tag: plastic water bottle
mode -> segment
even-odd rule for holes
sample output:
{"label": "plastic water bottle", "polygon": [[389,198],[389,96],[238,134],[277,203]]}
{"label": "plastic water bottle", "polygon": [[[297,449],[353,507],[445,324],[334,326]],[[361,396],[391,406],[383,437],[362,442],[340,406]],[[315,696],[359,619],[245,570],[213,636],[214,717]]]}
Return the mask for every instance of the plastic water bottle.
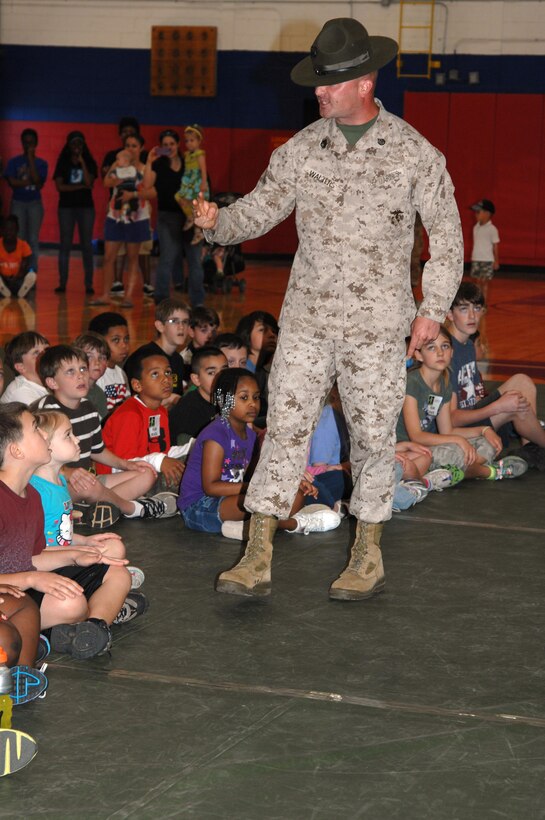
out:
{"label": "plastic water bottle", "polygon": [[12,713],[12,700],[11,696],[12,688],[12,679],[11,672],[7,665],[7,655],[4,649],[0,646],[0,728],[7,729],[11,729]]}

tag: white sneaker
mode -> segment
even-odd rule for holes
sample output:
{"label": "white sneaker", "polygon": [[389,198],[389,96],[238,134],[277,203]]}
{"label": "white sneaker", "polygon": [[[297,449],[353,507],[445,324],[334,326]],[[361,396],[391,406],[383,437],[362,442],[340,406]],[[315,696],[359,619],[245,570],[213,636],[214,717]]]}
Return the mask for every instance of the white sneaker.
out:
{"label": "white sneaker", "polygon": [[0,277],[0,293],[3,297],[7,298],[11,298],[12,295],[10,290]]}
{"label": "white sneaker", "polygon": [[37,273],[31,271],[26,274],[23,280],[23,282],[18,291],[17,298],[25,298],[28,293],[34,285],[36,281],[37,277]]}
{"label": "white sneaker", "polygon": [[241,541],[246,540],[249,536],[249,520],[243,521],[223,521],[221,529],[222,535],[227,538]]}
{"label": "white sneaker", "polygon": [[342,520],[340,515],[330,508],[323,505],[308,505],[300,511],[292,516],[297,522],[297,528],[294,530],[287,530],[287,532],[298,533],[306,535],[312,532],[324,532],[332,530],[338,527]]}
{"label": "white sneaker", "polygon": [[439,491],[440,492],[460,482],[464,477],[463,471],[456,467],[452,466],[448,468],[439,468],[431,471],[425,474],[424,478],[429,485],[429,490]]}
{"label": "white sneaker", "polygon": [[140,515],[141,518],[166,518],[174,516],[178,513],[177,503],[177,494],[169,492],[161,492],[149,497],[141,497],[137,499],[142,508]]}
{"label": "white sneaker", "polygon": [[142,586],[144,582],[145,578],[144,572],[140,568],[132,566],[127,566],[127,570],[129,571],[131,578],[131,590],[135,590]]}
{"label": "white sneaker", "polygon": [[415,480],[403,480],[398,483],[413,499],[412,504],[410,500],[407,502],[406,498],[401,500],[402,506],[399,506],[400,501],[396,502],[396,496],[394,493],[394,499],[392,508],[393,512],[400,512],[422,501],[427,497],[429,490],[422,482]]}

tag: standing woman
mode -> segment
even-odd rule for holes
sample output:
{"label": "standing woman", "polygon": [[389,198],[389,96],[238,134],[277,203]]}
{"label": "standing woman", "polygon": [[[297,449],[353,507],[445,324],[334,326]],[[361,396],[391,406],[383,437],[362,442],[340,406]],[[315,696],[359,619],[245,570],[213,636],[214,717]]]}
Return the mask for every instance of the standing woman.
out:
{"label": "standing woman", "polygon": [[170,286],[173,274],[181,272],[183,265],[183,246],[182,233],[186,219],[175,198],[180,187],[184,169],[184,162],[179,150],[180,136],[175,130],[168,129],[160,133],[160,146],[152,148],[148,155],[144,175],[144,188],[153,190],[158,202],[157,229],[160,248],[160,256],[156,276],[155,299],[157,303],[169,296]]}
{"label": "standing woman", "polygon": [[44,214],[41,191],[47,177],[48,163],[35,155],[39,137],[35,129],[25,128],[21,134],[21,142],[23,153],[11,158],[8,162],[4,175],[12,190],[11,213],[18,217],[20,230],[20,238],[30,245],[32,252],[32,256],[30,260],[30,269],[37,273],[38,269],[39,243],[39,234]]}
{"label": "standing woman", "polygon": [[84,134],[79,131],[73,131],[68,134],[65,145],[58,158],[54,173],[55,184],[59,193],[58,215],[60,238],[59,263],[59,286],[55,289],[55,293],[64,293],[66,289],[74,231],[77,223],[85,275],[85,288],[87,294],[93,294],[93,260],[92,237],[95,214],[92,190],[97,174],[97,166],[86,144]]}
{"label": "standing woman", "polygon": [[[105,247],[103,269],[103,294],[97,299],[92,301],[90,305],[106,305],[110,303],[110,292],[114,276],[116,259],[121,245],[126,243],[128,285],[126,299],[121,303],[121,307],[133,307],[132,298],[139,270],[138,260],[141,243],[150,239],[150,217],[149,192],[143,187],[144,165],[140,160],[140,155],[144,141],[138,133],[124,137],[123,150],[118,153],[116,159],[104,177],[104,185],[112,191],[104,231]],[[148,272],[146,285],[150,285]]]}

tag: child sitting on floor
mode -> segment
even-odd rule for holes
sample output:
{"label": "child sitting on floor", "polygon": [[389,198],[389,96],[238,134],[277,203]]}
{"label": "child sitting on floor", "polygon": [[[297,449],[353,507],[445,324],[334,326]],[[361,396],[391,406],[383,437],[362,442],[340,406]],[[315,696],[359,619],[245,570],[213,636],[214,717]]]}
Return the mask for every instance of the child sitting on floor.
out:
{"label": "child sitting on floor", "polygon": [[102,388],[97,383],[102,377],[107,369],[109,357],[109,348],[104,338],[99,333],[88,331],[81,334],[71,344],[85,353],[88,360],[89,390],[87,397],[99,414],[102,422],[108,414],[107,398]]}
{"label": "child sitting on floor", "polygon": [[[527,466],[521,458],[510,457],[494,462],[501,449],[494,431],[488,426],[472,428],[453,428],[450,411],[452,388],[450,384],[449,367],[452,357],[452,343],[450,333],[442,326],[437,338],[415,351],[415,358],[420,363],[420,367],[408,373],[406,395],[397,428],[397,441],[413,441],[430,448],[432,453],[432,468],[446,468],[451,474],[451,482],[444,482],[440,489],[453,485],[465,477],[496,480],[517,477],[526,471]],[[421,462],[422,457],[417,454],[412,460],[415,479],[422,480],[426,471]]]}
{"label": "child sitting on floor", "polygon": [[[89,658],[107,649],[111,639],[109,627],[120,611],[131,585],[130,576],[125,567],[126,560],[107,557],[96,547],[50,550],[45,549],[44,518],[40,496],[28,482],[35,470],[50,461],[49,442],[31,413],[22,403],[0,405],[0,583],[13,585],[28,593],[39,606],[42,630],[51,629],[51,646],[56,651],[68,653],[77,659]],[[78,442],[71,444],[74,453]]]}
{"label": "child sitting on floor", "polygon": [[452,420],[458,427],[488,425],[502,438],[505,445],[509,444],[509,439],[513,432],[525,442],[531,442],[519,452],[533,465],[529,454],[545,459],[545,431],[542,427],[536,413],[537,402],[536,387],[531,378],[523,373],[514,374],[488,396],[479,370],[473,337],[485,312],[485,299],[481,287],[471,282],[462,282],[447,317],[452,324],[453,350],[451,377],[453,396],[451,407]]}
{"label": "child sitting on floor", "polygon": [[218,335],[215,340],[215,346],[220,349],[227,359],[228,367],[247,368],[248,349],[241,337],[233,333],[225,332]]}
{"label": "child sitting on floor", "polygon": [[342,499],[350,497],[352,490],[351,472],[346,445],[350,442],[343,415],[332,407],[333,402],[340,406],[340,400],[336,384],[335,384],[322,411],[310,442],[308,461],[305,476],[310,479],[318,491],[317,502],[324,504],[340,513]]}
{"label": "child sitting on floor", "polygon": [[[21,705],[40,696],[47,689],[48,682],[43,672],[36,668],[40,627],[40,613],[36,602],[18,587],[11,584],[0,583],[0,647],[4,650],[7,657],[6,662],[11,671],[12,679],[12,687],[11,697],[14,705]],[[47,656],[45,652],[40,660]]]}
{"label": "child sitting on floor", "polygon": [[123,370],[122,366],[129,353],[129,343],[130,337],[126,318],[119,313],[107,311],[94,316],[89,323],[88,329],[103,336],[109,348],[109,359],[103,376],[97,380],[96,384],[103,390],[106,396],[108,413],[130,396],[127,376]]}
{"label": "child sitting on floor", "polygon": [[[45,434],[49,443],[51,458],[48,463],[37,468],[29,483],[37,490],[40,496],[44,513],[44,532],[46,549],[69,547],[91,547],[112,558],[126,558],[125,546],[120,536],[115,533],[101,533],[88,536],[73,533],[73,503],[68,490],[66,480],[61,473],[62,468],[79,453],[79,444],[73,433],[71,422],[68,417],[59,411],[39,411],[34,414],[40,430]],[[141,593],[132,593],[125,601],[124,623],[147,609],[147,601]],[[131,577],[131,589],[140,586],[144,578],[143,571],[134,567],[128,567]]]}
{"label": "child sitting on floor", "polygon": [[131,354],[124,364],[124,369],[131,385],[132,372],[131,367],[134,359],[144,348],[148,354],[163,355],[167,357],[172,373],[172,391],[168,399],[163,402],[163,406],[169,409],[178,402],[184,391],[184,382],[189,381],[190,366],[186,365],[178,350],[184,350],[188,344],[191,315],[191,310],[187,304],[178,298],[169,298],[161,301],[155,308],[155,327],[157,334],[156,340],[148,343],[139,348]]}
{"label": "child sitting on floor", "polygon": [[[127,518],[151,517],[160,518],[176,514],[175,497],[167,493],[161,493],[149,498],[144,496],[154,484],[157,478],[155,470],[145,462],[128,461],[117,456],[104,446],[99,415],[86,397],[89,389],[87,356],[83,351],[64,345],[57,345],[47,349],[39,360],[38,369],[43,382],[53,393],[38,401],[38,409],[58,409],[71,420],[75,435],[81,446],[74,461],[65,465],[63,471],[73,501],[105,504],[119,509]],[[105,475],[98,478],[91,473],[94,461],[120,470],[116,475]],[[109,526],[114,522],[100,519],[97,527]],[[86,522],[92,527],[95,523],[95,515],[93,518]]]}
{"label": "child sitting on floor", "polygon": [[[108,449],[123,459],[139,459],[147,461],[160,475],[164,488],[178,493],[179,485],[185,466],[179,459],[186,455],[190,445],[171,447],[168,416],[164,403],[172,393],[172,371],[166,354],[150,352],[146,345],[132,355],[130,368],[131,388],[135,394],[112,413],[105,424],[103,431],[104,442]],[[106,474],[112,470],[99,464],[96,469],[99,474]]]}
{"label": "child sitting on floor", "polygon": [[[258,386],[255,377],[242,368],[230,368],[219,373],[213,385],[213,395],[221,418],[214,420],[199,434],[189,457],[187,467],[181,484],[178,504],[187,528],[210,533],[222,533],[228,537],[243,538],[243,522],[251,516],[243,507],[255,447],[256,435],[251,426],[258,414],[260,403]],[[279,528],[292,532],[304,533],[334,529],[340,524],[341,518],[337,513],[321,505],[318,510],[308,507],[302,510],[305,494],[316,496],[317,492],[308,481],[303,480],[293,505],[290,519],[279,521]]]}
{"label": "child sitting on floor", "polygon": [[214,345],[220,323],[220,319],[218,313],[212,308],[200,305],[192,309],[191,313],[189,333],[190,341],[188,345],[181,351],[181,355],[186,365],[190,365],[195,352],[201,348]]}
{"label": "child sitting on floor", "polygon": [[212,385],[216,376],[219,371],[228,367],[225,355],[216,346],[206,346],[196,351],[191,361],[191,372],[190,379],[195,389],[189,390],[171,410],[169,416],[171,439],[174,443],[184,443],[191,437],[195,437],[216,416],[216,409],[211,394]]}
{"label": "child sitting on floor", "polygon": [[48,340],[42,335],[34,331],[25,331],[13,337],[7,344],[5,350],[7,364],[17,374],[15,378],[7,387],[0,400],[3,403],[15,401],[28,405],[47,394],[47,390],[42,383],[36,368],[37,359],[49,345]]}
{"label": "child sitting on floor", "polygon": [[36,272],[29,270],[32,251],[27,242],[18,238],[19,230],[19,221],[17,216],[13,214],[3,219],[2,234],[0,238],[0,295],[5,298],[16,297],[20,299],[25,298],[35,283],[37,277]]}

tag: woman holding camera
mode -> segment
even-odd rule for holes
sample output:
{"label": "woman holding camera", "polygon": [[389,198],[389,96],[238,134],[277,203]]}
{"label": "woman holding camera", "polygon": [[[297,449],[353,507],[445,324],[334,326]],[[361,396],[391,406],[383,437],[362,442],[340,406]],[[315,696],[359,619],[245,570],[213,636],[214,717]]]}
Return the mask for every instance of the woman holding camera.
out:
{"label": "woman holding camera", "polygon": [[179,149],[180,141],[179,134],[170,128],[160,133],[160,145],[149,152],[144,173],[144,188],[153,190],[158,202],[157,230],[160,248],[160,257],[156,275],[155,292],[155,299],[157,303],[168,297],[172,279],[181,286],[184,254],[188,262],[189,284],[189,300],[194,307],[204,302],[203,270],[200,258],[201,245],[190,246],[191,237],[184,238],[183,233],[186,218],[175,197],[180,188],[184,169],[184,161]]}

